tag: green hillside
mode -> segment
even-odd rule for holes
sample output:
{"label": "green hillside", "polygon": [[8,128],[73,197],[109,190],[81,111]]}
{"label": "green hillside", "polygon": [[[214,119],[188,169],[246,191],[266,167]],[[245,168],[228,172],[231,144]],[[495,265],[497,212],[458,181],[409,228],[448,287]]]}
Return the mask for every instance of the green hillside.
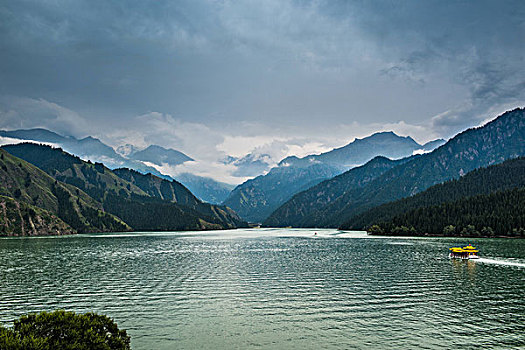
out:
{"label": "green hillside", "polygon": [[[143,175],[137,172],[122,169],[118,172],[123,178],[100,163],[86,162],[59,149],[52,148],[48,146],[25,143],[14,145],[4,146],[3,149],[37,166],[52,177],[51,182],[64,183],[55,193],[55,197],[63,198],[62,202],[67,202],[68,193],[77,194],[105,213],[110,213],[124,222],[127,228],[131,228],[135,230],[175,230],[220,229],[233,228],[244,224],[231,210],[203,203],[198,200],[185,188],[177,182],[164,180],[152,175]],[[49,207],[50,211],[69,215],[70,210],[61,206]],[[95,214],[84,208],[80,212],[91,215]],[[16,188],[23,185],[18,181]],[[67,191],[62,191],[61,187],[65,187]],[[20,179],[20,173],[16,178]]]}
{"label": "green hillside", "polygon": [[500,235],[525,237],[525,186],[492,193],[466,197],[458,200],[437,205],[418,208],[394,217],[386,222],[380,222],[376,225],[372,225],[369,229],[370,233],[375,234],[411,235],[429,234],[451,236],[489,236]]}
{"label": "green hillside", "polygon": [[[300,206],[305,204],[301,202],[287,203],[289,211],[300,214],[297,219],[285,222],[291,226],[304,226],[303,221],[308,221],[308,227],[337,227],[344,223],[346,227],[354,227],[353,218],[369,209],[385,203],[414,195],[432,186],[452,179],[456,179],[477,168],[500,163],[508,159],[525,156],[525,109],[516,109],[505,113],[482,127],[466,130],[432,152],[416,157],[385,172],[357,191],[349,191],[343,194],[337,189],[331,189],[334,179],[323,182],[321,186],[315,187],[307,191],[308,195],[303,195],[306,200],[315,197],[315,193],[328,193],[339,199],[326,204],[322,202],[315,206],[315,210],[324,214],[307,219],[309,212],[301,213]],[[284,222],[278,221],[279,226]]]}
{"label": "green hillside", "polygon": [[[197,198],[183,185],[177,181],[173,180],[169,181],[150,174],[142,174],[134,170],[125,168],[113,170],[116,175],[141,189],[150,196],[161,200],[179,204],[194,211],[196,216],[202,216],[209,223],[215,225],[225,225],[230,228],[246,226],[244,222],[240,219],[234,211],[227,207],[209,204],[203,202]],[[151,199],[146,202],[151,203]]]}
{"label": "green hillside", "polygon": [[10,197],[0,196],[0,235],[15,236],[55,235],[68,234],[76,233],[76,231],[58,217],[45,210],[26,203],[17,201]]}
{"label": "green hillside", "polygon": [[[15,200],[10,205],[22,204],[24,210],[32,209],[38,212],[36,208],[40,208],[50,215],[54,215],[70,226],[64,232],[70,232],[72,227],[73,231],[83,232],[120,231],[130,230],[129,226],[113,215],[104,212],[102,206],[80,189],[56,180],[37,167],[23,160],[11,155],[4,150],[0,148],[0,195]],[[13,220],[13,215],[18,215],[13,210],[6,214],[7,220]],[[17,231],[8,230],[4,234]],[[21,228],[16,232],[22,232]]]}
{"label": "green hillside", "polygon": [[411,197],[388,203],[382,205],[371,209],[351,219],[352,226],[343,224],[341,229],[356,229],[360,230],[369,227],[373,224],[387,222],[400,215],[419,208],[440,205],[444,203],[458,200],[466,197],[478,195],[486,195],[495,192],[525,186],[525,158],[519,158],[506,161],[500,164],[474,170],[463,177],[433,186],[426,190]]}
{"label": "green hillside", "polygon": [[350,170],[329,180],[324,181],[317,185],[297,194],[271,214],[268,219],[264,222],[264,226],[283,227],[289,226],[300,227],[331,226],[333,213],[326,209],[337,205],[351,197],[357,197],[363,187],[390,169],[406,162],[413,158],[412,157],[394,161],[384,157],[378,156],[364,165]]}

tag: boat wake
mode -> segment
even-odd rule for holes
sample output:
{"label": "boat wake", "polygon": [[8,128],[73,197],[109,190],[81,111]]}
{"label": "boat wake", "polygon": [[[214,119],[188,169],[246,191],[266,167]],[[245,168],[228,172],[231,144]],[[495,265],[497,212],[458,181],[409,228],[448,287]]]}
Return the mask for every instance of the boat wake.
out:
{"label": "boat wake", "polygon": [[525,263],[518,262],[506,260],[491,259],[485,258],[478,258],[480,259],[475,259],[476,262],[478,262],[490,264],[505,265],[510,266],[521,267],[525,268]]}

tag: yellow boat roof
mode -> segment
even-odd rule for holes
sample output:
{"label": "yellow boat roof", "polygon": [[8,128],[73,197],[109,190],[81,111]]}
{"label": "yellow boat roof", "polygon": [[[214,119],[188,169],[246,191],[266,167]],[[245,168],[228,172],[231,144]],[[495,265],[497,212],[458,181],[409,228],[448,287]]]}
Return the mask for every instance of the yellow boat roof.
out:
{"label": "yellow boat roof", "polygon": [[462,252],[470,253],[479,252],[479,250],[477,250],[473,247],[469,248],[471,249],[465,249],[468,247],[463,248],[459,247],[452,247],[448,249],[451,250],[453,252],[461,253]]}

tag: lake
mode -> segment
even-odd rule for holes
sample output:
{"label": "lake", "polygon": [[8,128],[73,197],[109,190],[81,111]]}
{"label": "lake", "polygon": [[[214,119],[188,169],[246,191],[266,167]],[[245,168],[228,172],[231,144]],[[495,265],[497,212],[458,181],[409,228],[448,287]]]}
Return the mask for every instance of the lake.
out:
{"label": "lake", "polygon": [[[333,230],[287,229],[240,229],[230,231],[112,234],[94,234],[74,236],[0,239],[0,322],[6,324],[22,314],[46,310],[63,309],[80,312],[93,311],[109,315],[132,336],[132,349],[365,349],[414,348],[420,349],[463,348],[525,348],[525,240],[505,239],[415,238],[370,237],[361,232],[341,232]],[[457,261],[448,258],[448,246],[471,243],[480,248],[482,259],[475,261]]]}

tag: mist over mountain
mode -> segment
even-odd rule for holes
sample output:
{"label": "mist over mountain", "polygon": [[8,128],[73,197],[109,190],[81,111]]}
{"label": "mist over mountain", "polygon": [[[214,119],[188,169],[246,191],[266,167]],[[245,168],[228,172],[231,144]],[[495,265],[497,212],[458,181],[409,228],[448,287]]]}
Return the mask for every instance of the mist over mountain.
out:
{"label": "mist over mountain", "polygon": [[[504,160],[525,155],[525,110],[520,108],[505,113],[482,127],[469,129],[459,134],[432,152],[418,156],[405,163],[394,167],[375,179],[358,191],[341,191],[340,186],[336,186],[337,178],[332,179],[300,194],[292,201],[288,202],[273,213],[267,224],[279,226],[300,226],[304,225],[311,226],[337,227],[344,222],[346,227],[353,227],[353,217],[369,209],[381,204],[416,194],[435,184],[462,176],[468,172],[477,168],[503,162]],[[309,212],[303,212],[302,206],[314,204]],[[320,215],[311,213],[325,213]]]}
{"label": "mist over mountain", "polygon": [[[60,206],[56,209],[52,207],[46,208],[58,214],[64,221],[80,232],[88,230],[102,230],[99,224],[88,226],[79,223],[77,206],[82,203],[75,199],[84,192],[87,201],[100,210],[111,214],[123,224],[121,229],[148,230],[177,230],[224,229],[242,226],[243,222],[230,209],[201,202],[187,189],[177,181],[163,179],[151,174],[145,175],[131,169],[119,169],[112,171],[100,163],[86,162],[61,150],[42,145],[25,143],[1,147],[13,156],[21,158],[44,171],[54,179],[46,181],[57,184],[63,183],[71,190],[60,192],[60,196],[66,197],[66,204],[71,203],[61,212]],[[101,217],[94,209],[89,212],[89,217]],[[22,197],[17,193],[13,194],[14,198]],[[38,204],[32,196],[32,205]],[[86,209],[79,212],[84,213]]]}
{"label": "mist over mountain", "polygon": [[131,159],[149,162],[161,166],[164,164],[172,165],[173,166],[181,164],[188,161],[192,161],[194,159],[181,152],[173,149],[167,149],[163,147],[156,145],[151,145],[146,148],[147,149],[131,152],[128,157]]}
{"label": "mist over mountain", "polygon": [[[96,138],[88,137],[81,139],[77,139],[71,136],[63,136],[51,131],[40,128],[35,129],[17,130],[8,131],[0,129],[0,136],[25,141],[31,141],[54,144],[68,152],[84,159],[103,163],[112,169],[125,167],[136,170],[144,174],[150,173],[171,181],[171,176],[164,174],[152,166],[145,164],[145,162],[160,166],[167,164],[173,166],[182,164],[193,159],[181,152],[155,145],[151,145],[145,149],[139,150],[134,146],[129,144],[121,146],[116,151]],[[219,204],[225,199],[234,186],[206,177],[186,173],[175,176],[201,200],[214,204]]]}
{"label": "mist over mountain", "polygon": [[17,139],[25,141],[33,141],[53,144],[61,148],[67,152],[87,160],[103,162],[110,168],[115,168],[124,166],[133,168],[143,172],[150,172],[162,176],[155,168],[146,165],[141,162],[137,162],[126,158],[119,154],[111,147],[105,144],[98,139],[90,136],[80,139],[70,136],[63,136],[48,130],[40,128],[35,129],[15,130],[10,131],[0,130],[0,136]]}
{"label": "mist over mountain", "polygon": [[196,196],[203,201],[213,204],[221,204],[235,187],[235,185],[220,182],[210,178],[196,175],[189,173],[182,173],[176,176],[177,181],[181,182],[185,186]]}
{"label": "mist over mountain", "polygon": [[279,165],[285,165],[306,166],[312,163],[317,162],[349,168],[363,164],[377,156],[383,156],[392,159],[399,159],[410,155],[419,150],[429,151],[445,142],[441,139],[428,142],[422,146],[410,137],[405,137],[399,136],[391,132],[378,132],[362,139],[356,139],[345,146],[317,155],[311,155],[303,158],[291,157],[286,158],[281,161]]}
{"label": "mist over mountain", "polygon": [[426,145],[420,145],[410,137],[401,137],[392,132],[379,132],[362,139],[357,139],[345,146],[317,155],[312,155],[301,158],[293,156],[284,159],[266,175],[259,176],[236,187],[223,203],[233,209],[242,217],[251,222],[262,222],[276,209],[297,193],[315,185],[322,181],[333,177],[355,166],[363,164],[377,156],[396,158],[408,157],[417,151],[424,151],[425,147],[431,148],[440,144],[443,140],[436,140]]}
{"label": "mist over mountain", "polygon": [[256,154],[250,153],[240,158],[232,157],[228,157],[224,164],[233,164],[236,168],[232,175],[240,177],[248,177],[257,176],[262,174],[268,170],[272,161],[270,154]]}

